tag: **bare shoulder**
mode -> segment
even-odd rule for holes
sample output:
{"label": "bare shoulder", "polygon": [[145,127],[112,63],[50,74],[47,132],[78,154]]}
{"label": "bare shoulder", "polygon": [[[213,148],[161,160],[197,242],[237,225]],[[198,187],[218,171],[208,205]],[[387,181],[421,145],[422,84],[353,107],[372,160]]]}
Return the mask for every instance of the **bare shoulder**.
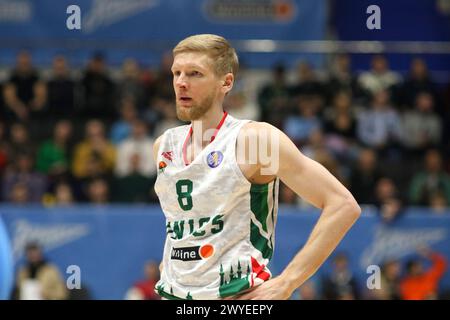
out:
{"label": "bare shoulder", "polygon": [[245,124],[243,126],[240,132],[240,135],[250,136],[256,133],[261,134],[259,133],[264,133],[276,131],[280,131],[278,129],[272,125],[266,122],[259,122],[253,121]]}
{"label": "bare shoulder", "polygon": [[262,141],[266,143],[271,144],[272,140],[276,139],[278,140],[281,132],[279,129],[270,124],[266,122],[259,122],[253,121],[255,122],[249,122],[243,125],[239,133],[238,140],[238,144],[247,141],[247,140],[256,142],[260,142]]}
{"label": "bare shoulder", "polygon": [[257,143],[257,148],[266,146],[270,148],[273,144],[275,148],[281,144],[285,144],[290,140],[283,131],[272,125],[266,122],[251,122],[244,124],[242,128],[239,133],[238,140],[238,144],[242,143],[253,142]]}

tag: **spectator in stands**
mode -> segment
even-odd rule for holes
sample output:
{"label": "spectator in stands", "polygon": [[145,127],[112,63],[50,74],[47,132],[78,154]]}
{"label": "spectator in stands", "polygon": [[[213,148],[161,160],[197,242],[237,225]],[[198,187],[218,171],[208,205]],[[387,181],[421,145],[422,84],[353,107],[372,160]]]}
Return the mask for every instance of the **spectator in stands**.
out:
{"label": "spectator in stands", "polygon": [[410,69],[409,73],[405,81],[401,87],[401,96],[400,105],[409,107],[413,106],[418,94],[423,92],[427,92],[435,101],[436,97],[437,89],[435,84],[431,78],[429,72],[426,62],[420,58],[414,58],[411,62]]}
{"label": "spectator in stands", "polygon": [[318,78],[316,73],[312,65],[305,61],[301,61],[297,67],[297,83],[293,85],[290,89],[292,96],[296,99],[303,97],[308,97],[311,101],[319,113],[321,111],[325,102],[326,92],[326,88],[323,84]]}
{"label": "spectator in stands", "polygon": [[340,92],[348,92],[353,98],[359,102],[363,102],[366,98],[367,94],[364,91],[359,84],[356,76],[352,73],[351,68],[351,57],[347,54],[338,54],[334,59],[331,71],[327,85],[328,89],[328,94],[330,101]]}
{"label": "spectator in stands", "polygon": [[433,97],[430,93],[424,92],[416,94],[415,105],[415,109],[407,111],[404,113],[402,121],[402,143],[411,151],[417,153],[421,153],[426,149],[440,145],[442,126],[440,117],[434,112],[434,104]]}
{"label": "spectator in stands", "polygon": [[53,138],[42,143],[38,151],[36,167],[39,172],[53,176],[62,174],[68,172],[69,168],[70,153],[70,141],[72,134],[72,123],[68,120],[60,120],[55,124],[54,129]]}
{"label": "spectator in stands", "polygon": [[400,293],[401,265],[399,261],[395,259],[384,261],[381,267],[381,271],[380,288],[376,289],[370,290],[369,298],[380,300],[399,300],[401,296]]}
{"label": "spectator in stands", "polygon": [[29,132],[25,124],[17,122],[11,125],[10,130],[10,159],[14,159],[18,154],[23,153],[29,153],[33,155],[35,154],[35,146],[30,138]]}
{"label": "spectator in stands", "polygon": [[50,119],[56,120],[75,117],[75,96],[76,86],[75,82],[72,78],[65,56],[58,55],[53,60],[51,77],[47,83],[48,91],[48,115]]}
{"label": "spectator in stands", "polygon": [[357,283],[349,266],[349,261],[347,255],[343,253],[337,253],[333,260],[333,268],[330,274],[324,276],[322,284],[323,294],[324,298],[328,300],[354,300],[359,298]]}
{"label": "spectator in stands", "polygon": [[437,299],[438,293],[439,282],[446,271],[447,267],[447,262],[444,256],[435,252],[433,252],[428,248],[419,248],[418,251],[419,256],[431,262],[432,263],[431,267],[425,270],[421,260],[417,259],[410,260],[407,264],[407,274],[402,280],[400,286],[402,299],[407,300],[422,300]]}
{"label": "spectator in stands", "polygon": [[135,173],[139,173],[142,175],[150,178],[156,175],[156,165],[154,161],[153,148],[154,140],[147,135],[147,128],[145,122],[136,119],[132,124],[132,131],[130,136],[121,143],[119,145],[117,149],[117,159],[115,169],[115,174],[120,177],[128,175],[133,172],[131,157],[138,154],[139,160],[138,167]]}
{"label": "spectator in stands", "polygon": [[107,69],[104,56],[100,53],[96,53],[89,62],[86,70],[81,80],[81,84],[83,91],[84,104],[81,113],[82,116],[88,118],[99,118],[107,121],[113,119],[116,115],[115,109],[114,84],[112,80],[107,73]]}
{"label": "spectator in stands", "polygon": [[21,51],[17,56],[17,60],[15,68],[12,71],[9,80],[5,85],[3,89],[4,103],[6,107],[6,116],[9,121],[24,121],[29,120],[32,116],[36,116],[43,111],[46,105],[47,96],[45,84],[41,81],[37,72],[33,65],[30,53],[26,51]]}
{"label": "spectator in stands", "polygon": [[377,182],[375,189],[375,205],[379,208],[378,212],[383,222],[388,223],[392,222],[398,218],[403,212],[403,208],[404,202],[397,185],[392,178],[386,176],[380,178]]}
{"label": "spectator in stands", "polygon": [[[34,159],[32,155],[26,152],[17,155],[17,156],[13,161],[13,165],[5,173],[2,179],[2,198],[7,201],[11,201],[13,195],[17,197],[17,194],[12,194],[12,191],[16,192],[23,193],[21,189],[25,187],[27,191],[27,199],[31,202],[37,203],[41,202],[43,196],[47,188],[47,177],[33,170],[33,165]],[[19,187],[19,191],[14,189]],[[20,187],[17,186],[19,183]]]}
{"label": "spectator in stands", "polygon": [[438,150],[432,149],[425,154],[424,165],[424,170],[414,175],[410,184],[409,197],[412,204],[419,205],[430,205],[430,200],[432,195],[439,192],[445,197],[447,203],[450,203],[450,176],[443,170],[442,163],[442,156]]}
{"label": "spectator in stands", "polygon": [[143,107],[145,99],[145,91],[141,77],[141,71],[139,66],[136,60],[132,59],[126,59],[123,63],[121,72],[120,81],[118,84],[118,97],[119,101],[127,100],[131,100],[136,107],[136,108],[140,109]]}
{"label": "spectator in stands", "polygon": [[372,103],[371,108],[367,110],[362,110],[359,114],[357,120],[357,134],[358,138],[364,145],[375,149],[381,151],[388,149],[389,147],[398,142],[401,136],[400,125],[400,119],[396,110],[392,108],[389,99],[389,94],[386,90],[382,90],[375,93]]}
{"label": "spectator in stands", "polygon": [[375,203],[374,189],[377,182],[381,177],[380,170],[378,166],[377,157],[376,153],[371,149],[363,149],[359,154],[358,160],[356,165],[353,169],[350,176],[350,189],[355,198],[359,203],[366,204],[371,204]]}
{"label": "spectator in stands", "polygon": [[158,265],[155,261],[150,261],[145,264],[144,274],[145,272],[145,279],[137,282],[126,292],[125,299],[128,300],[160,300],[160,297],[154,292],[154,288],[160,277]]}
{"label": "spectator in stands", "polygon": [[350,92],[342,91],[338,91],[334,97],[332,106],[325,110],[323,119],[324,123],[324,128],[326,133],[327,147],[338,157],[344,161],[352,161],[352,149],[354,148],[356,141],[356,118],[355,113],[352,107],[352,98]]}
{"label": "spectator in stands", "polygon": [[378,180],[375,186],[375,204],[380,207],[381,206],[387,201],[393,198],[395,198],[399,196],[398,189],[394,181],[389,177],[385,176],[378,179]]}
{"label": "spectator in stands", "polygon": [[13,185],[11,191],[10,189],[10,194],[9,199],[5,199],[15,205],[25,205],[29,203],[30,201],[28,187],[25,183],[21,182],[18,182]]}
{"label": "spectator in stands", "polygon": [[126,98],[121,101],[120,110],[120,114],[121,118],[112,125],[110,132],[110,138],[112,143],[116,145],[120,143],[127,138],[131,134],[132,128],[132,123],[138,119],[138,113],[133,99],[129,98]]}
{"label": "spectator in stands", "polygon": [[142,161],[139,153],[129,153],[124,161],[126,161],[129,167],[129,171],[125,175],[117,176],[114,181],[113,196],[113,200],[116,202],[146,202],[150,201],[157,202],[156,194],[154,194],[153,187],[156,180],[155,176],[150,177],[142,173]]}
{"label": "spectator in stands", "polygon": [[441,192],[436,192],[431,195],[430,202],[430,206],[433,213],[437,214],[441,214],[450,213],[450,209],[449,208],[450,206],[445,197]]}
{"label": "spectator in stands", "polygon": [[400,75],[394,72],[389,69],[389,65],[387,59],[382,55],[374,55],[371,61],[371,70],[363,73],[359,77],[359,82],[362,87],[373,95],[380,91],[389,90],[393,86],[398,85],[401,81]]}
{"label": "spectator in stands", "polygon": [[59,182],[55,187],[54,198],[55,196],[55,203],[56,205],[65,206],[72,205],[74,202],[74,197],[73,192],[71,186],[67,183],[63,182]]}
{"label": "spectator in stands", "polygon": [[109,202],[110,192],[109,184],[108,183],[105,179],[101,178],[94,178],[87,183],[87,187],[86,194],[88,201],[93,204],[106,204]]}
{"label": "spectator in stands", "polygon": [[26,264],[20,268],[17,275],[15,292],[14,293],[14,298],[21,300],[63,300],[67,298],[67,292],[64,281],[57,267],[47,260],[43,255],[41,246],[37,243],[33,242],[26,245]]}
{"label": "spectator in stands", "polygon": [[102,122],[97,120],[91,120],[86,124],[85,135],[85,140],[76,145],[74,153],[74,157],[72,165],[73,173],[76,178],[87,178],[92,172],[92,164],[98,167],[99,174],[107,174],[111,173],[114,167],[115,163],[116,152],[114,146],[105,138],[104,126]]}
{"label": "spectator in stands", "polygon": [[283,130],[294,142],[298,146],[305,144],[313,132],[318,129],[321,129],[322,124],[318,115],[318,110],[315,103],[311,97],[304,96],[298,99],[297,110],[297,115],[289,117],[285,121]]}
{"label": "spectator in stands", "polygon": [[286,79],[286,73],[284,65],[279,64],[272,67],[272,78],[271,82],[263,86],[258,95],[258,103],[261,109],[261,120],[272,124],[276,126],[280,127],[284,117],[286,116],[289,111],[290,103],[290,94]]}

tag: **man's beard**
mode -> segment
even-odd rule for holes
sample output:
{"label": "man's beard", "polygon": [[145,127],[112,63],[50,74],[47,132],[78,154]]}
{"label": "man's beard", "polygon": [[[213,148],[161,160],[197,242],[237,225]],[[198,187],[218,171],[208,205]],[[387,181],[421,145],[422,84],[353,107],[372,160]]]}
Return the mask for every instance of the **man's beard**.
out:
{"label": "man's beard", "polygon": [[192,104],[189,108],[185,108],[177,103],[176,106],[177,116],[179,120],[184,121],[190,121],[197,120],[203,116],[212,106],[216,92],[212,92],[210,95],[203,99],[200,103],[196,104]]}

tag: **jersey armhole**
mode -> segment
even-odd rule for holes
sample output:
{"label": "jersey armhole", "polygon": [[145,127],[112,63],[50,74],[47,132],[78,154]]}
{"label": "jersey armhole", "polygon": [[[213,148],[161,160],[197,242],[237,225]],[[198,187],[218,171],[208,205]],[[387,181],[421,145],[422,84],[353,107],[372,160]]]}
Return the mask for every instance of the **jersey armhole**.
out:
{"label": "jersey armhole", "polygon": [[242,179],[246,184],[251,185],[251,182],[247,179],[239,166],[238,160],[237,157],[237,146],[239,135],[244,125],[248,123],[253,122],[252,120],[243,120],[243,123],[240,124],[238,130],[236,130],[236,135],[234,138],[234,143],[232,155],[233,155],[232,166],[233,170],[238,178]]}

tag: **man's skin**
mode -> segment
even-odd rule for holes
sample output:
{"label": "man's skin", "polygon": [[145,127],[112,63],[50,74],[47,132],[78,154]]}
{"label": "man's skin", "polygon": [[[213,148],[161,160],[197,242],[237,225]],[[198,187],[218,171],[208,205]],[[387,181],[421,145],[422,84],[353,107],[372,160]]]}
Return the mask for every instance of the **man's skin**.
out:
{"label": "man's skin", "polygon": [[[288,299],[296,289],[315,273],[335,248],[360,215],[361,210],[351,193],[319,163],[303,155],[289,138],[281,131],[268,123],[250,122],[242,126],[236,145],[237,150],[246,149],[244,160],[238,162],[240,169],[249,182],[256,184],[265,184],[272,181],[277,177],[303,199],[323,211],[307,242],[282,273],[245,293],[231,299],[262,299],[273,300]],[[203,138],[206,131],[213,132],[223,116],[223,101],[226,94],[233,88],[234,76],[231,72],[221,76],[215,72],[212,58],[203,53],[188,52],[177,54],[174,58],[172,70],[174,76],[173,83],[176,96],[177,114],[182,121],[191,121],[194,130],[191,141],[187,144],[187,157],[189,164],[211,140]],[[261,139],[267,139],[267,149],[272,150],[273,143],[278,155],[271,155],[270,162],[264,164],[258,156],[258,162],[250,161],[248,141],[255,141],[259,147]],[[157,160],[160,137],[154,143],[155,162]],[[201,128],[202,133],[196,132],[196,128]]]}

